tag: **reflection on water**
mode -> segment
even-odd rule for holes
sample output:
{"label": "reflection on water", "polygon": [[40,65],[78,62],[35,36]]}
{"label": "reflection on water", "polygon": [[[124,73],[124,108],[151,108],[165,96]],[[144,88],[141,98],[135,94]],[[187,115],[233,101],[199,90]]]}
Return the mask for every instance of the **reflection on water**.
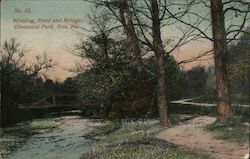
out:
{"label": "reflection on water", "polygon": [[92,142],[82,136],[90,129],[87,124],[89,121],[78,116],[69,116],[65,117],[56,118],[55,120],[59,125],[49,131],[42,133],[36,134],[30,137],[23,145],[7,156],[7,159],[79,159],[82,154],[90,149]]}

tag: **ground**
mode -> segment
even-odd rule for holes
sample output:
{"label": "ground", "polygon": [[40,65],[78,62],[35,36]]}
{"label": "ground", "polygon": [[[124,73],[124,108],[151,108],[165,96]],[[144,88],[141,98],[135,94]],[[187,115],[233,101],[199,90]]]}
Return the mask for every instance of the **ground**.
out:
{"label": "ground", "polygon": [[216,118],[207,116],[201,116],[179,124],[174,126],[171,128],[163,130],[163,131],[156,135],[157,138],[171,143],[177,145],[179,145],[185,148],[202,152],[210,155],[215,158],[222,159],[240,159],[244,157],[248,152],[249,154],[249,142],[247,145],[247,140],[244,145],[240,145],[234,142],[231,142],[220,139],[217,138],[218,134],[214,132],[212,132],[208,131],[204,128],[212,124],[215,122]]}
{"label": "ground", "polygon": [[[82,156],[82,159],[145,159],[206,159],[211,159],[207,154],[201,153],[197,151],[190,150],[183,148],[181,148],[177,145],[170,144],[167,142],[161,140],[157,140],[154,136],[165,129],[159,125],[158,119],[147,119],[145,120],[137,120],[133,121],[129,120],[123,120],[114,124],[117,126],[113,126],[114,122],[101,126],[95,127],[93,132],[91,132],[89,137],[98,141],[97,143],[90,152],[86,153]],[[172,115],[172,120],[174,124],[180,121],[188,120],[194,116],[188,115]]]}
{"label": "ground", "polygon": [[[67,151],[64,149],[54,149],[57,155],[62,155],[66,158],[73,158],[72,155],[79,157],[83,153],[82,159],[173,159],[210,159],[214,158],[223,159],[243,159],[244,155],[248,153],[249,143],[249,118],[238,118],[229,122],[222,123],[216,122],[214,117],[182,114],[172,114],[171,119],[174,127],[166,129],[160,126],[158,119],[136,119],[138,120],[125,119],[112,121],[100,120],[88,120],[77,117],[64,117],[60,120],[56,118],[48,119],[35,120],[12,127],[0,130],[0,158],[4,156],[8,153],[16,150],[10,158],[23,158],[27,159],[26,155],[37,155],[37,149],[43,158],[52,154],[43,151],[51,152],[51,148],[60,146],[62,148],[66,146]],[[27,137],[30,139],[22,147],[22,149],[16,149],[22,145]],[[38,149],[42,146],[44,151]],[[87,138],[94,139],[89,141]],[[66,156],[71,154],[71,157]],[[23,149],[26,151],[22,152]]]}

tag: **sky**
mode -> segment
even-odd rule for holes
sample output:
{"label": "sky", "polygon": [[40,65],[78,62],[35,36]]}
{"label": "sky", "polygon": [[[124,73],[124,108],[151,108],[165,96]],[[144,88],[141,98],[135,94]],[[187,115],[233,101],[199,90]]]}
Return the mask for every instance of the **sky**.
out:
{"label": "sky", "polygon": [[[69,52],[69,50],[74,44],[78,42],[80,38],[76,31],[80,31],[81,26],[85,28],[88,26],[87,15],[91,10],[92,4],[85,2],[82,0],[2,0],[1,5],[1,45],[5,41],[11,38],[16,38],[22,45],[29,50],[28,57],[32,58],[36,55],[46,52],[56,63],[56,67],[47,72],[47,76],[52,79],[62,81],[66,78],[72,76],[72,73],[67,70],[74,68],[75,62],[80,60]],[[186,59],[208,50],[212,47],[211,43],[204,41],[195,41],[175,51],[174,55],[178,62],[179,61]],[[196,65],[203,65],[207,66],[213,63],[213,59],[205,57],[204,60],[186,64],[182,66],[185,69],[189,69]],[[40,29],[22,29],[14,28],[18,25],[30,25],[35,26],[39,25]],[[14,22],[14,20],[20,18],[24,19],[29,18],[27,20],[34,19],[36,23],[20,22]],[[79,28],[69,29],[59,29],[57,25],[65,25],[68,27],[75,26]],[[75,21],[63,23],[64,18],[81,20],[77,23],[73,22]],[[172,30],[164,30],[163,39],[174,31]],[[49,28],[52,24],[54,29]],[[53,20],[58,20],[57,22],[53,22]]]}
{"label": "sky", "polygon": [[[13,19],[21,18],[25,18],[36,19],[38,22],[38,18],[43,19],[50,19],[71,18],[80,19],[80,22],[78,24],[79,27],[85,27],[87,24],[86,20],[86,16],[90,10],[91,7],[89,3],[84,2],[81,0],[5,0],[1,2],[1,47],[3,42],[12,38],[16,38],[18,42],[29,51],[27,56],[32,57],[36,55],[41,54],[45,52],[55,61],[56,67],[48,72],[48,77],[53,79],[62,80],[71,75],[68,69],[72,68],[77,58],[68,51],[74,44],[78,42],[79,36],[75,33],[80,29],[73,29],[75,30],[67,29],[14,29],[14,26],[18,24],[23,25],[33,25],[29,23],[14,23]],[[69,27],[75,23],[73,22],[66,23]],[[49,25],[52,23],[38,23],[41,25]],[[14,12],[20,9],[23,12]],[[55,26],[60,23],[56,23]]]}

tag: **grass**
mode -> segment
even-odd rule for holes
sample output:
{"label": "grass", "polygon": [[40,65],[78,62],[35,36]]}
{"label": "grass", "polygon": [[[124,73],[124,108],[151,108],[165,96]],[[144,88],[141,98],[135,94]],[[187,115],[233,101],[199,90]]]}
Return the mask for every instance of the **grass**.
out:
{"label": "grass", "polygon": [[9,153],[14,149],[24,143],[27,137],[33,134],[42,133],[47,132],[45,131],[50,131],[53,127],[57,126],[57,122],[53,120],[49,119],[37,119],[32,121],[16,124],[15,126],[11,127],[4,128],[0,129],[0,159],[2,159]]}
{"label": "grass", "polygon": [[159,147],[152,145],[138,144],[135,144],[131,145],[123,145],[111,146],[99,147],[95,149],[95,152],[88,156],[82,157],[86,159],[88,158],[95,159],[203,159],[208,158],[200,154],[193,152],[191,152],[184,150],[176,148],[167,148]]}
{"label": "grass", "polygon": [[[204,159],[209,158],[208,156],[194,152],[188,151],[180,148],[180,147],[172,145],[166,143],[160,144],[153,138],[155,134],[164,129],[164,128],[159,125],[158,120],[146,120],[144,121],[121,121],[118,128],[112,131],[111,130],[115,126],[111,126],[112,122],[102,126],[96,127],[93,132],[99,132],[92,136],[92,138],[98,141],[95,147],[89,152],[83,155],[82,159],[143,159],[167,159]],[[186,119],[190,119],[190,116],[175,115],[171,117],[177,122],[177,120],[181,121]],[[106,133],[110,131],[112,133]]]}
{"label": "grass", "polygon": [[215,138],[222,139],[238,143],[238,144],[242,145],[246,144],[249,145],[249,137],[250,135],[249,130],[249,126],[242,124],[246,121],[243,119],[239,117],[227,122],[216,122],[212,124],[207,126],[206,129],[209,131],[213,131],[218,133],[218,136]]}
{"label": "grass", "polygon": [[6,154],[10,153],[13,148],[23,143],[25,139],[21,137],[5,136],[3,139],[0,135],[0,159],[3,159]]}
{"label": "grass", "polygon": [[173,125],[174,123],[174,125],[179,123],[180,122],[192,119],[193,118],[197,117],[200,115],[190,114],[173,114],[171,117],[171,121]]}
{"label": "grass", "polygon": [[142,122],[123,122],[121,123],[121,127],[110,134],[108,135],[100,135],[95,137],[98,141],[110,143],[114,144],[119,143],[132,141],[139,140],[145,140],[151,136],[151,135],[160,130],[161,130],[161,127],[153,121],[149,121],[145,122],[141,121]]}

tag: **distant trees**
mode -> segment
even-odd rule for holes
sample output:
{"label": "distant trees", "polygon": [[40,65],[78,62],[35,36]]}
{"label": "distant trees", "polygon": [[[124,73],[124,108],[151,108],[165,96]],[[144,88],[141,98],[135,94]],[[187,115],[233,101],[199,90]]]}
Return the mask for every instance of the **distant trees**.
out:
{"label": "distant trees", "polygon": [[[250,48],[250,35],[248,29],[246,29],[244,33],[241,34],[238,41],[236,41],[230,45],[228,47],[228,57],[229,55],[227,68],[228,70],[228,79],[230,87],[230,97],[232,102],[235,103],[249,103],[249,92],[250,90],[245,88],[249,88],[250,70],[249,52]],[[214,66],[210,66],[207,72],[208,76],[205,89],[207,94],[211,96],[213,97],[216,93],[215,75]]]}
{"label": "distant trees", "polygon": [[246,88],[250,88],[249,86],[250,82],[250,34],[246,32],[249,32],[249,26],[245,33],[243,33],[239,40],[236,44],[230,46],[229,49],[229,76],[231,91],[233,95],[234,100],[237,102],[238,100],[247,103],[249,103],[249,94],[250,90]]}
{"label": "distant trees", "polygon": [[215,76],[215,70],[213,65],[212,65],[208,67],[207,72],[207,77],[205,85],[205,95],[209,98],[210,96],[213,100],[211,101],[216,101],[216,99],[214,98],[216,95],[216,91]]}
{"label": "distant trees", "polygon": [[187,82],[189,85],[190,95],[195,96],[200,96],[205,94],[205,87],[206,81],[208,77],[207,71],[206,71],[205,67],[199,66],[195,66],[190,70],[186,71],[186,74]]}
{"label": "distant trees", "polygon": [[[35,86],[39,86],[42,82],[41,76],[39,76],[41,71],[54,67],[54,63],[53,63],[52,59],[49,58],[47,54],[38,55],[35,57],[35,61],[34,63],[30,63],[26,62],[25,56],[28,51],[23,48],[21,48],[21,44],[16,41],[17,40],[13,38],[8,41],[5,41],[1,51],[1,74],[2,94],[3,96],[15,99],[15,101],[20,102],[25,102],[25,91],[29,91],[35,88]],[[18,98],[18,97],[23,95],[23,97]],[[32,83],[32,85],[31,85],[27,83]],[[26,89],[22,89],[25,88],[26,86]],[[31,97],[26,97],[29,98]]]}
{"label": "distant trees", "polygon": [[[7,116],[8,111],[12,106],[15,103],[23,104],[24,103],[32,102],[32,100],[36,99],[39,95],[43,94],[43,81],[39,74],[42,70],[46,70],[54,66],[53,61],[45,54],[36,56],[35,58],[36,60],[34,64],[28,64],[25,60],[25,54],[28,52],[23,48],[21,48],[21,44],[16,41],[16,39],[10,39],[9,41],[5,41],[2,47],[1,52],[1,57],[0,62],[1,68],[0,73],[1,71],[1,119],[2,125],[6,124],[5,120],[11,116]],[[11,101],[12,104],[7,104],[8,101]]]}
{"label": "distant trees", "polygon": [[[247,32],[242,34],[242,35],[237,43],[229,47],[229,79],[232,81],[241,81],[249,84],[249,80],[250,58],[250,27],[248,27]],[[245,90],[246,87],[242,88],[241,89],[241,90]]]}
{"label": "distant trees", "polygon": [[[170,100],[167,102],[180,99],[184,97],[189,93],[190,93],[190,90],[187,90],[189,82],[189,81],[187,78],[186,71],[182,70],[181,69],[179,66],[177,61],[171,56],[169,57],[165,56],[166,64],[165,68],[166,74],[165,76],[167,85],[167,98]],[[145,65],[146,68],[152,72],[156,72],[156,62],[155,58],[150,58],[146,64]],[[154,79],[153,78],[154,84],[156,79]],[[155,86],[151,87],[154,88],[154,87]]]}

